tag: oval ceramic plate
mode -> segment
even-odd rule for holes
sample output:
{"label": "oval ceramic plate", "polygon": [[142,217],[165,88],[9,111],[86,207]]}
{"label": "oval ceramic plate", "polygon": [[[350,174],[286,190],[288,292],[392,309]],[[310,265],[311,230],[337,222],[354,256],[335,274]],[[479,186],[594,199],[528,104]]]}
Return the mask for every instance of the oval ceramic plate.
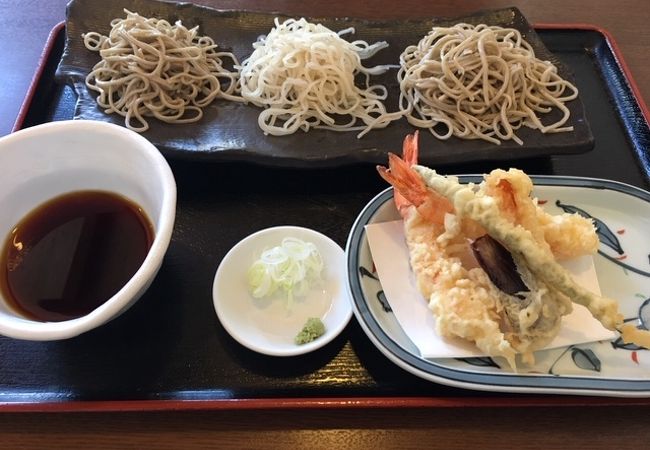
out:
{"label": "oval ceramic plate", "polygon": [[[330,342],[344,329],[352,314],[348,293],[345,287],[345,255],[340,246],[322,234],[306,228],[290,226],[280,226],[259,231],[242,240],[227,253],[218,267],[213,284],[213,297],[215,310],[220,321],[228,333],[242,345],[257,352],[274,356],[290,356],[302,354],[315,350]],[[269,298],[256,299],[250,294],[247,281],[247,270],[264,250],[280,245],[284,237],[293,237],[315,244],[324,260],[323,283],[313,287],[305,296],[296,296],[290,305],[285,296],[275,295]],[[325,334],[311,342],[296,346],[294,339],[309,317],[319,317],[325,325]]]}
{"label": "oval ceramic plate", "polygon": [[[373,263],[364,229],[365,224],[399,219],[394,205],[392,187],[378,195],[366,206],[352,227],[347,246],[348,284],[356,317],[372,342],[392,361],[409,372],[428,380],[457,387],[489,391],[642,397],[650,396],[650,351],[631,345],[626,345],[617,339],[536,352],[536,365],[521,368],[518,374],[502,368],[490,357],[455,359],[425,359],[405,334],[392,313],[373,268]],[[534,194],[547,210],[555,214],[573,212],[594,217],[601,244],[594,261],[603,296],[618,299],[626,321],[632,321],[640,328],[650,328],[650,238],[647,232],[650,228],[650,193],[622,183],[596,179],[566,177],[532,176],[535,186]],[[461,182],[479,182],[480,176],[460,176]]]}

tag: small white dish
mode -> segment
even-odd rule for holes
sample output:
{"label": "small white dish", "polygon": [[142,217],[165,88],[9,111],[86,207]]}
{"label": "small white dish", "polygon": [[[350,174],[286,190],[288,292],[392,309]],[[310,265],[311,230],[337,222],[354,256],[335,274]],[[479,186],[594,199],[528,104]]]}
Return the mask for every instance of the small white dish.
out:
{"label": "small white dish", "polygon": [[[242,345],[259,353],[275,356],[292,356],[307,353],[320,348],[331,341],[345,328],[352,314],[351,305],[346,287],[346,274],[345,253],[339,245],[325,235],[310,229],[293,226],[279,226],[259,231],[245,238],[231,249],[222,260],[217,270],[213,285],[213,300],[216,313],[221,323],[229,334]],[[321,285],[313,287],[306,295],[294,298],[292,305],[288,307],[286,297],[277,294],[269,298],[256,299],[250,293],[247,280],[248,269],[264,250],[280,245],[284,237],[293,237],[315,244],[324,260],[323,281]],[[301,345],[294,344],[294,338],[302,329],[309,317],[319,317],[325,325],[325,334],[311,342]]]}

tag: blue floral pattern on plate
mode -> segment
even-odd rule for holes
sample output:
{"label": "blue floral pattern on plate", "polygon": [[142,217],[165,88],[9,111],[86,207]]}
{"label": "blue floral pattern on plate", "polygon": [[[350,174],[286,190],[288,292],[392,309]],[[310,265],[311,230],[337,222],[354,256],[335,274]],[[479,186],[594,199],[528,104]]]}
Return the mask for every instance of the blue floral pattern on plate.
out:
{"label": "blue floral pattern on plate", "polygon": [[[398,219],[390,187],[374,198],[364,209],[353,226],[347,244],[348,282],[355,315],[369,338],[389,359],[409,372],[434,382],[472,389],[509,392],[530,392],[641,397],[650,396],[650,351],[634,345],[627,345],[616,339],[536,352],[536,363],[532,366],[521,365],[518,373],[513,373],[498,360],[489,357],[456,359],[426,359],[421,357],[394,317],[375,272],[364,229],[366,224]],[[626,321],[632,321],[645,330],[650,324],[650,235],[650,193],[622,183],[596,179],[570,177],[536,176],[534,195],[547,210],[555,214],[566,212],[581,214],[594,220],[601,245],[594,262],[603,295],[618,299]],[[480,182],[481,176],[460,176],[461,182]]]}

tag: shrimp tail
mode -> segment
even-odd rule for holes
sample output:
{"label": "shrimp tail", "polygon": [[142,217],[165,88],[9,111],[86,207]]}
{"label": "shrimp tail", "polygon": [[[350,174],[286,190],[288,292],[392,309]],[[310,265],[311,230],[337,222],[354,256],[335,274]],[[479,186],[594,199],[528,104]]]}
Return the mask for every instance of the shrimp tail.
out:
{"label": "shrimp tail", "polygon": [[403,147],[403,156],[402,158],[392,153],[388,154],[389,159],[388,168],[378,165],[377,170],[380,176],[395,188],[395,192],[394,197],[396,206],[400,212],[405,208],[412,205],[417,207],[424,203],[428,195],[426,186],[419,175],[415,171],[411,169],[411,166],[417,163],[418,154],[417,131],[412,135],[407,135],[404,140]]}
{"label": "shrimp tail", "polygon": [[405,162],[410,166],[418,163],[419,145],[418,147],[419,131],[416,130],[414,133],[406,136],[403,143],[403,153],[402,157]]}
{"label": "shrimp tail", "polygon": [[379,175],[394,187],[394,196],[395,204],[402,217],[406,217],[411,206],[415,207],[420,215],[430,222],[437,224],[442,224],[446,213],[454,211],[451,203],[445,198],[428,188],[422,178],[412,167],[418,163],[418,131],[405,137],[403,145],[403,158],[389,152],[389,168],[377,166]]}

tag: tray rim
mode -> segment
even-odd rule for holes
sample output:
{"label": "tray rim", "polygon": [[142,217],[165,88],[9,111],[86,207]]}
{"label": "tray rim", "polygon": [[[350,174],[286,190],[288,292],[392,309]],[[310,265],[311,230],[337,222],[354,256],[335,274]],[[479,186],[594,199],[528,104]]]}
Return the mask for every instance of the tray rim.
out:
{"label": "tray rim", "polygon": [[[395,408],[516,407],[599,406],[650,406],[650,398],[583,396],[536,394],[508,394],[498,393],[493,396],[478,396],[474,395],[431,397],[427,396],[365,397],[277,397],[242,399],[162,399],[89,401],[85,400],[54,400],[0,401],[0,413],[35,412],[120,412],[222,410],[332,409]],[[575,30],[596,32],[602,35],[616,60],[649,128],[650,126],[650,110],[642,97],[637,84],[612,34],[604,28],[588,23],[531,23],[533,29],[566,31]],[[15,132],[21,129],[36,96],[38,84],[42,77],[59,33],[66,29],[63,21],[53,27],[47,38],[36,69],[11,131]]]}
{"label": "tray rim", "polygon": [[0,413],[43,413],[66,412],[143,412],[166,411],[266,410],[309,410],[328,409],[415,408],[424,409],[475,408],[570,407],[650,406],[650,398],[551,395],[537,394],[507,394],[490,396],[408,397],[315,397],[293,398],[286,397],[251,399],[169,400],[126,400],[80,401],[14,402],[0,402]]}
{"label": "tray rim", "polygon": [[52,28],[47,37],[43,50],[39,58],[37,66],[23,101],[19,109],[16,119],[10,133],[16,132],[21,129],[28,113],[31,107],[36,94],[38,83],[42,77],[50,57],[54,49],[54,45],[59,33],[65,30],[65,22],[61,21]]}
{"label": "tray rim", "polygon": [[549,30],[563,30],[567,31],[571,30],[590,31],[596,32],[604,36],[606,42],[615,58],[618,65],[622,71],[625,79],[628,84],[637,103],[648,127],[650,127],[650,110],[648,106],[645,102],[637,83],[613,35],[605,28],[589,23],[547,23],[541,22],[532,24],[534,29]]}

